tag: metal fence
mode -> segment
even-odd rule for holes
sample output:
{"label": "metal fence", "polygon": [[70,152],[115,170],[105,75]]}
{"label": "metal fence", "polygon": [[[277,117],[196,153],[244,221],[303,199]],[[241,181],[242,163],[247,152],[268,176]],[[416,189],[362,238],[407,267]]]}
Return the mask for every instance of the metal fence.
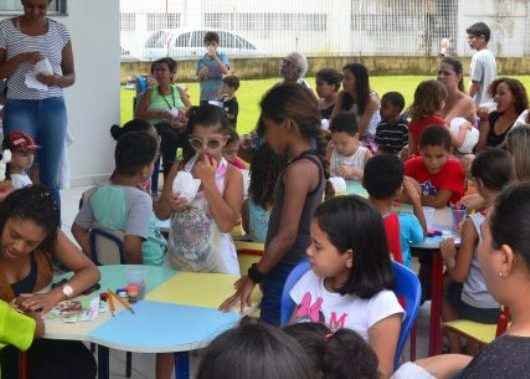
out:
{"label": "metal fence", "polygon": [[441,45],[445,44],[449,53],[462,56],[471,53],[466,41],[466,28],[474,22],[485,21],[492,29],[491,49],[499,56],[519,56],[530,55],[530,0],[267,0],[121,0],[121,13],[120,22],[123,59],[151,60],[167,55],[177,58],[190,58],[204,53],[203,40],[204,32],[215,29],[220,35],[222,48],[231,56],[281,56],[292,51],[299,51],[309,56],[366,55],[374,56],[383,55],[433,56],[440,53]]}

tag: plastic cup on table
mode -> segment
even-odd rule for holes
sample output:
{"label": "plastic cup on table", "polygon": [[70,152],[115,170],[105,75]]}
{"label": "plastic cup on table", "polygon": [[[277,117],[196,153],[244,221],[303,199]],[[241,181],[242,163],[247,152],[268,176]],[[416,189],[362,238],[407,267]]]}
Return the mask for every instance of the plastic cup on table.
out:
{"label": "plastic cup on table", "polygon": [[137,288],[138,292],[138,297],[142,299],[145,291],[145,271],[142,269],[131,269],[126,271],[127,288]]}
{"label": "plastic cup on table", "polygon": [[453,220],[453,231],[457,234],[459,234],[461,224],[466,216],[467,212],[467,210],[466,209],[462,209],[452,208]]}

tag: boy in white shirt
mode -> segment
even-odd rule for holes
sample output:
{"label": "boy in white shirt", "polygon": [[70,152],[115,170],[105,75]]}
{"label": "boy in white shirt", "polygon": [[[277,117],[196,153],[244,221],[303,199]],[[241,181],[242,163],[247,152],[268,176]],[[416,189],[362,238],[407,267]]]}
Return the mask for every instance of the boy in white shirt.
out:
{"label": "boy in white shirt", "polygon": [[485,106],[494,101],[489,94],[488,89],[490,85],[496,78],[496,64],[495,57],[492,52],[488,49],[488,45],[491,35],[491,30],[484,22],[479,22],[472,25],[466,30],[468,42],[471,48],[477,51],[472,58],[470,68],[470,78],[472,82],[469,94],[479,107]]}
{"label": "boy in white shirt", "polygon": [[30,135],[20,131],[13,131],[7,135],[6,139],[8,148],[12,151],[12,160],[8,164],[9,176],[14,190],[33,185],[28,173],[34,162],[35,151],[40,147],[35,144],[33,139]]}

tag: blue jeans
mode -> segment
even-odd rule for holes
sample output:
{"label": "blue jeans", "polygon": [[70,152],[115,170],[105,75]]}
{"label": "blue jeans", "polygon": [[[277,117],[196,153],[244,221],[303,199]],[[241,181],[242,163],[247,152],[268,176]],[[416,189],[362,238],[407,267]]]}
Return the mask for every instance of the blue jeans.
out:
{"label": "blue jeans", "polygon": [[39,170],[40,182],[50,190],[59,210],[60,208],[60,195],[59,191],[60,167],[60,163],[63,156],[67,123],[67,114],[63,97],[55,97],[42,100],[20,100],[8,99],[5,107],[4,126],[4,134],[14,131],[22,131],[32,136],[40,147],[37,154],[37,161],[39,165]]}
{"label": "blue jeans", "polygon": [[279,263],[266,277],[266,278],[262,283],[262,287],[263,296],[261,304],[261,319],[269,324],[279,326],[281,318],[281,298],[284,285],[288,276],[296,264]]}

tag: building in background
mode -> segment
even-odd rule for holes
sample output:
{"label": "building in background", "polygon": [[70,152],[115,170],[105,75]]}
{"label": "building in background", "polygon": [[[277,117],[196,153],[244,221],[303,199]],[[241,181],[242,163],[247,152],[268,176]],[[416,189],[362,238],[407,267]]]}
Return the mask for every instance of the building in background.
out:
{"label": "building in background", "polygon": [[154,59],[164,52],[176,58],[188,58],[202,52],[202,36],[206,30],[217,30],[224,34],[225,49],[235,49],[235,56],[280,56],[294,50],[300,51],[310,56],[343,55],[439,55],[440,44],[443,39],[449,40],[453,52],[458,55],[467,55],[471,53],[465,39],[465,28],[478,20],[487,22],[494,32],[492,47],[500,56],[517,56],[530,55],[530,0],[277,0],[263,1],[259,0],[121,0],[121,33],[122,47],[130,59]]}

